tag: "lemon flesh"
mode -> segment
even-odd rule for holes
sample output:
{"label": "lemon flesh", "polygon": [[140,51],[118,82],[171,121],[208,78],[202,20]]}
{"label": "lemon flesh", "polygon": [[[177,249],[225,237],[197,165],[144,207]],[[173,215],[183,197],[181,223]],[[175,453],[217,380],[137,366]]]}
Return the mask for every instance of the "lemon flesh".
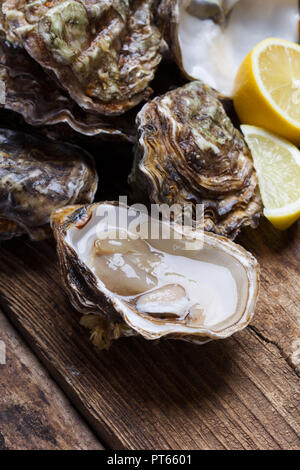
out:
{"label": "lemon flesh", "polygon": [[257,174],[262,198],[265,209],[264,214],[271,222],[276,227],[283,230],[291,226],[300,216],[300,152],[296,147],[285,140],[277,136],[258,127],[243,125],[241,129],[245,137],[245,139],[252,153],[254,164]]}
{"label": "lemon flesh", "polygon": [[300,145],[300,45],[282,39],[270,38],[259,43],[248,55],[241,65],[237,74],[234,86],[234,105],[239,118],[243,124],[249,124],[261,127],[281,136],[297,145]]}

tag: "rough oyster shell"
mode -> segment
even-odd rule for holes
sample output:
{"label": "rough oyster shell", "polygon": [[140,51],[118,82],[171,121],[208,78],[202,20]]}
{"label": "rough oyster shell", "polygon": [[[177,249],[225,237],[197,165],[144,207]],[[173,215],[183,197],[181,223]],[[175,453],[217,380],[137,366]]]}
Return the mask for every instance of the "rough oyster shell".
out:
{"label": "rough oyster shell", "polygon": [[[196,231],[181,239],[130,238],[127,223],[134,213],[129,214],[129,208],[114,202],[104,202],[87,206],[77,206],[67,207],[52,214],[52,224],[57,242],[57,247],[64,284],[72,303],[77,310],[85,314],[81,323],[92,330],[94,343],[101,347],[107,347],[111,339],[121,336],[140,335],[147,339],[171,338],[182,339],[201,344],[211,339],[223,339],[244,328],[252,319],[259,288],[259,268],[256,259],[241,247],[222,237],[201,232]],[[101,238],[104,232],[116,228],[123,231],[123,239]],[[174,224],[167,223],[170,233],[174,233]],[[144,224],[154,221],[144,214]],[[193,305],[195,295],[200,298],[200,304]],[[95,247],[101,251],[93,255]],[[156,285],[148,281],[153,277]],[[199,246],[199,239],[204,243]],[[108,220],[103,219],[104,213]]]}
{"label": "rough oyster shell", "polygon": [[[134,166],[130,177],[130,181],[139,199],[148,193],[151,203],[159,204],[178,204],[183,206],[188,203],[204,205],[205,230],[234,239],[243,226],[249,225],[255,228],[258,224],[261,208],[261,200],[257,187],[257,179],[250,152],[240,132],[233,126],[215,92],[201,82],[196,81],[174,90],[147,103],[137,115],[138,136]],[[136,192],[139,187],[140,195]]]}
{"label": "rough oyster shell", "polygon": [[62,143],[54,143],[44,139],[40,139],[23,133],[1,129],[0,134],[0,239],[6,239],[26,233],[34,240],[43,238],[51,233],[48,225],[51,212],[68,204],[92,202],[97,188],[98,179],[93,161],[89,154],[80,148],[73,145]]}
{"label": "rough oyster shell", "polygon": [[101,116],[86,112],[75,103],[64,90],[58,87],[57,83],[20,47],[15,47],[2,40],[0,44],[0,84],[4,94],[0,102],[0,106],[18,113],[22,115],[27,123],[36,126],[42,126],[64,124],[80,134],[87,136],[98,136],[104,139],[124,140],[133,141],[135,137],[134,117],[129,113],[123,116]]}
{"label": "rough oyster shell", "polygon": [[29,0],[8,0],[3,2],[2,10],[11,36],[16,37],[34,59],[44,67],[54,72],[60,83],[80,106],[87,110],[103,114],[114,115],[122,114],[149,96],[151,90],[148,86],[161,59],[162,37],[153,20],[153,11],[156,5],[156,0],[107,0],[103,1],[87,0],[63,0],[50,2],[43,0],[36,2]]}
{"label": "rough oyster shell", "polygon": [[299,38],[299,0],[222,0],[216,1],[210,0],[162,0],[159,11],[163,34],[180,68],[189,79],[200,79],[226,96],[232,96],[233,84],[239,66],[250,50],[259,42],[268,37],[278,37],[298,42]]}

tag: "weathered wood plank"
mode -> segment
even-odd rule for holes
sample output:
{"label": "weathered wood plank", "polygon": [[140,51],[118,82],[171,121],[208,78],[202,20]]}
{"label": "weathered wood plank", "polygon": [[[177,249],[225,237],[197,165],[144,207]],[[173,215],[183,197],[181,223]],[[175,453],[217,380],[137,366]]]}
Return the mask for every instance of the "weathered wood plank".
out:
{"label": "weathered wood plank", "polygon": [[[78,315],[71,307],[61,287],[56,258],[52,242],[33,244],[25,240],[3,243],[0,260],[1,280],[0,291],[2,306],[15,324],[20,328],[38,355],[74,403],[86,417],[100,437],[112,448],[157,449],[300,449],[300,394],[296,363],[291,361],[292,347],[297,338],[297,311],[300,293],[298,286],[299,267],[297,261],[299,254],[299,232],[295,228],[287,234],[290,238],[294,233],[294,239],[282,242],[282,235],[271,231],[266,222],[259,231],[247,233],[242,241],[262,260],[262,292],[254,329],[248,329],[225,341],[214,342],[201,347],[178,341],[169,341],[153,344],[140,339],[122,339],[114,343],[110,351],[95,352],[89,343],[86,331],[78,324]],[[269,286],[277,286],[280,295],[273,297]],[[284,267],[285,258],[291,264]],[[277,281],[284,274],[284,282]]]}
{"label": "weathered wood plank", "polygon": [[245,230],[240,239],[241,243],[258,258],[261,266],[261,282],[262,288],[255,318],[252,324],[258,333],[266,340],[276,345],[291,365],[300,373],[300,221],[284,233],[277,230],[265,219],[258,230]]}
{"label": "weathered wood plank", "polygon": [[6,346],[6,363],[0,365],[0,449],[28,450],[33,449],[50,450],[71,449],[94,450],[103,448],[97,439],[46,371],[42,365],[28,348],[12,326],[0,311],[0,338]]}

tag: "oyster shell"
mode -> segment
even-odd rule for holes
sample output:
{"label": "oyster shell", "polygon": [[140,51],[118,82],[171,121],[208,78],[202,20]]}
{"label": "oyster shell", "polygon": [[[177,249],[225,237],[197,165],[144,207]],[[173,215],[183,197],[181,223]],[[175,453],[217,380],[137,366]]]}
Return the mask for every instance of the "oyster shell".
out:
{"label": "oyster shell", "polygon": [[118,115],[133,107],[149,96],[151,90],[148,86],[161,59],[162,38],[158,28],[154,25],[153,16],[156,0],[135,0],[130,2],[126,0],[63,0],[50,2],[43,0],[36,2],[29,0],[7,0],[3,2],[2,11],[11,35],[15,36],[34,59],[55,74],[60,83],[80,106],[87,110],[108,115]]}
{"label": "oyster shell", "polygon": [[252,48],[259,42],[268,37],[278,37],[298,42],[299,38],[299,0],[238,0],[228,1],[178,0],[162,0],[159,12],[164,37],[170,48],[176,61],[186,76],[190,79],[200,79],[226,96],[232,96],[234,80],[240,64]]}
{"label": "oyster shell", "polygon": [[62,143],[54,143],[44,139],[40,139],[23,133],[1,129],[0,134],[0,239],[6,239],[26,233],[34,240],[43,238],[51,233],[48,225],[51,212],[68,204],[79,203],[87,203],[92,201],[97,187],[97,176],[93,161],[88,153],[73,145]]}
{"label": "oyster shell", "polygon": [[148,194],[151,203],[183,206],[188,203],[193,205],[204,204],[204,229],[234,239],[242,227],[249,225],[253,228],[257,227],[262,207],[257,185],[257,179],[250,152],[240,132],[233,126],[215,92],[202,82],[195,81],[156,98],[145,105],[137,116],[138,138],[136,146],[136,156],[130,180],[138,200]]}
{"label": "oyster shell", "polygon": [[100,116],[85,111],[76,104],[65,91],[58,87],[57,83],[29,56],[23,48],[13,46],[3,40],[0,43],[0,87],[6,93],[0,101],[0,106],[18,113],[22,115],[27,123],[36,126],[43,126],[64,124],[79,134],[91,137],[99,137],[107,139],[134,141],[135,135],[134,116],[129,113],[123,116]]}
{"label": "oyster shell", "polygon": [[[91,329],[93,342],[100,347],[107,347],[111,339],[121,336],[140,335],[149,340],[164,338],[182,339],[201,344],[213,339],[223,339],[244,328],[250,321],[254,313],[259,284],[259,269],[256,259],[241,247],[222,237],[197,231],[189,232],[188,237],[182,232],[182,238],[176,238],[177,229],[173,223],[155,222],[144,213],[139,221],[141,229],[139,234],[130,227],[130,220],[135,219],[137,212],[131,208],[111,201],[91,205],[66,207],[52,214],[52,224],[57,242],[57,247],[64,284],[74,307],[85,315],[80,323]],[[152,234],[163,224],[170,235],[169,240],[163,235],[156,237]],[[141,236],[145,227],[148,231],[148,237]]]}

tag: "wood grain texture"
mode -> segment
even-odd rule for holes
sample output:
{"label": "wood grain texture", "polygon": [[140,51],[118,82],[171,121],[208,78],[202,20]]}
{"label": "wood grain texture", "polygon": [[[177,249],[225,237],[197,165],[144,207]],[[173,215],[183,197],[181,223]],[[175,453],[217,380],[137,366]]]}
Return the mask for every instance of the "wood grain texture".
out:
{"label": "wood grain texture", "polygon": [[97,439],[58,387],[49,376],[42,365],[28,348],[12,326],[0,311],[0,338],[6,346],[6,363],[0,366],[0,449],[29,450],[33,449],[46,450],[78,449],[87,450],[94,450],[103,448]]}
{"label": "wood grain texture", "polygon": [[300,449],[300,416],[299,359],[298,355],[300,290],[299,281],[299,257],[300,227],[295,227],[285,234],[274,231],[266,221],[259,230],[246,232],[240,241],[257,256],[262,265],[262,289],[254,325],[226,341],[213,342],[201,347],[178,341],[164,341],[154,344],[139,338],[117,340],[109,351],[95,351],[89,342],[87,331],[78,324],[79,315],[71,307],[61,287],[53,241],[35,244],[23,239],[4,243],[0,252],[0,291],[2,307],[26,337],[35,351],[75,405],[85,416],[99,436],[110,448],[143,449]]}
{"label": "wood grain texture", "polygon": [[263,220],[258,230],[245,230],[238,241],[256,256],[260,263],[261,269],[261,291],[256,313],[251,328],[254,328],[259,335],[268,342],[275,344],[283,356],[300,375],[300,222],[294,225],[288,231],[282,232],[275,229],[267,220]]}

